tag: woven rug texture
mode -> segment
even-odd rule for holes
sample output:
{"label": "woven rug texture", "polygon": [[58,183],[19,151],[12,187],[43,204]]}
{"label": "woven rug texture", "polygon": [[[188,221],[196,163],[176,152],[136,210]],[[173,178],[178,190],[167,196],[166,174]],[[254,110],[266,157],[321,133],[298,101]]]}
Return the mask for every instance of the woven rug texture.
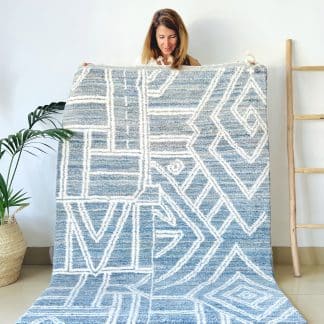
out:
{"label": "woven rug texture", "polygon": [[161,67],[114,67],[90,65],[78,68],[64,114],[64,126],[76,132],[72,139],[60,146],[57,177],[57,212],[53,275],[49,286],[17,323],[155,323],[305,323],[304,319],[279,289],[273,277],[270,232],[269,157],[266,94],[267,69],[263,66],[252,67],[237,63],[212,66],[188,67],[178,70]]}

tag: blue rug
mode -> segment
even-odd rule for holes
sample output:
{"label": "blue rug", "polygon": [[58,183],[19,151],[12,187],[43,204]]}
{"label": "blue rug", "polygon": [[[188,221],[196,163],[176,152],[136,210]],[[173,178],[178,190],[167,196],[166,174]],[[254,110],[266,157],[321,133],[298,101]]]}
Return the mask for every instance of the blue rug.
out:
{"label": "blue rug", "polygon": [[186,68],[180,71],[156,67],[120,67],[88,66],[77,71],[64,115],[64,126],[75,131],[75,137],[60,148],[57,184],[57,216],[53,276],[49,287],[17,323],[198,323],[306,323],[303,318],[279,289],[273,277],[270,232],[269,159],[266,98],[266,68],[257,65],[254,70],[243,64],[224,65]]}

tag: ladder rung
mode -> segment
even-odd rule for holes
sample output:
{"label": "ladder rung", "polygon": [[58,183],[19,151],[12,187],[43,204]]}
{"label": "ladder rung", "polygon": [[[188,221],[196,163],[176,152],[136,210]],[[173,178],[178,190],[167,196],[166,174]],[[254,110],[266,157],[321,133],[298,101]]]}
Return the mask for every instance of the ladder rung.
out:
{"label": "ladder rung", "polygon": [[291,68],[293,69],[291,70],[298,71],[324,71],[324,66],[295,66]]}
{"label": "ladder rung", "polygon": [[324,119],[324,114],[296,114],[295,116],[294,114],[294,119],[297,120],[319,120]]}
{"label": "ladder rung", "polygon": [[296,227],[299,228],[317,229],[324,229],[324,224],[297,224]]}
{"label": "ladder rung", "polygon": [[309,174],[314,173],[324,173],[324,168],[295,168],[295,173],[305,173]]}
{"label": "ladder rung", "polygon": [[293,264],[294,274],[296,277],[300,277],[300,265],[298,253],[297,230],[298,228],[313,229],[324,229],[324,224],[297,224],[296,219],[296,183],[295,185],[296,177],[296,173],[302,173],[306,174],[315,173],[320,173],[324,174],[324,168],[295,168],[294,137],[294,126],[295,120],[317,120],[324,119],[324,114],[311,114],[307,115],[299,114],[294,115],[294,104],[293,79],[296,74],[294,71],[320,71],[324,72],[324,65],[320,66],[319,65],[307,66],[293,66],[293,51],[292,40],[288,39],[286,42],[286,77],[287,111],[287,137],[288,159],[289,181],[289,187],[290,231],[291,251]]}

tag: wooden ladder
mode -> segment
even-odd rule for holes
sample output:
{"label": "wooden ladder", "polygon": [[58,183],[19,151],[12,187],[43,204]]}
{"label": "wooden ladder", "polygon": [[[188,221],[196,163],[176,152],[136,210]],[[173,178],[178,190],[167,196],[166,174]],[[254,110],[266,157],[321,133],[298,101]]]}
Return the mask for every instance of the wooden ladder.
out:
{"label": "wooden ladder", "polygon": [[286,42],[286,79],[287,101],[287,136],[288,158],[289,186],[289,196],[290,218],[290,231],[291,249],[294,274],[297,278],[301,276],[300,269],[300,265],[298,253],[297,232],[297,228],[314,229],[324,228],[324,224],[297,224],[296,217],[296,198],[295,177],[296,173],[309,174],[320,173],[324,173],[324,168],[295,168],[294,141],[294,121],[317,120],[324,119],[324,114],[295,114],[293,104],[293,71],[324,71],[324,66],[293,66],[292,61],[292,40],[288,39]]}

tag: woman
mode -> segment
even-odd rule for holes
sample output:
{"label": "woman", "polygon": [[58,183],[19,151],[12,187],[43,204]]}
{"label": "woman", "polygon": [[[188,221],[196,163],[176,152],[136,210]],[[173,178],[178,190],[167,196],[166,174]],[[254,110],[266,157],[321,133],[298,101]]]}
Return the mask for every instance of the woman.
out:
{"label": "woman", "polygon": [[142,54],[142,64],[149,64],[170,65],[174,68],[178,68],[182,65],[200,66],[200,63],[196,59],[187,54],[188,46],[188,34],[185,26],[181,18],[177,12],[171,9],[161,9],[155,13],[148,31],[144,44]]}

